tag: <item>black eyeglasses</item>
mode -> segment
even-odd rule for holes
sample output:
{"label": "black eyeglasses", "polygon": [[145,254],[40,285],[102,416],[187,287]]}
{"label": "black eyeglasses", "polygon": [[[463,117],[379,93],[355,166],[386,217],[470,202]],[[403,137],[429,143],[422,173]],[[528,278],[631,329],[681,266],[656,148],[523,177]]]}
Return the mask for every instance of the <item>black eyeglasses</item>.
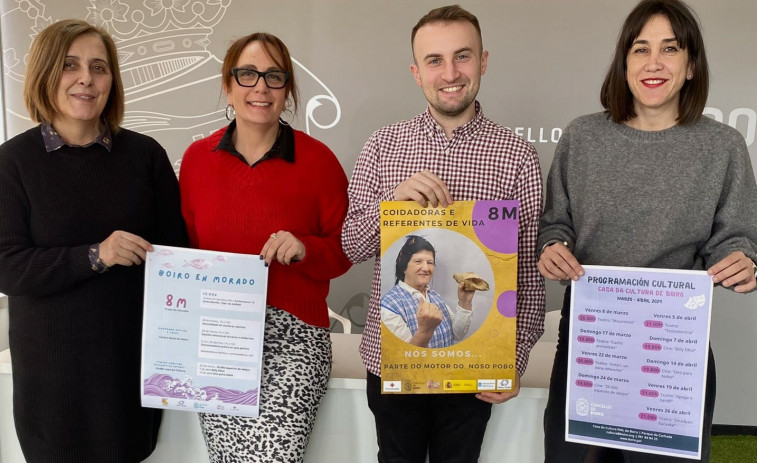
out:
{"label": "black eyeglasses", "polygon": [[280,89],[285,87],[289,77],[289,73],[285,71],[270,71],[264,72],[246,68],[232,68],[231,73],[239,85],[245,87],[255,87],[262,76],[267,86],[272,89]]}

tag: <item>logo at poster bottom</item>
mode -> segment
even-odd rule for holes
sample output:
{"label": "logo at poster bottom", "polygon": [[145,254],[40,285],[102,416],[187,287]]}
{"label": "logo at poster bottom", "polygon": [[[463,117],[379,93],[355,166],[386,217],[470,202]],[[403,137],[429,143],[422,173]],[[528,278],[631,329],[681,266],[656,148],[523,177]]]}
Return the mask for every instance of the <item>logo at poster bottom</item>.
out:
{"label": "logo at poster bottom", "polygon": [[386,392],[401,392],[402,390],[402,382],[400,381],[383,381],[383,391]]}
{"label": "logo at poster bottom", "polygon": [[496,381],[493,379],[479,379],[477,382],[477,389],[480,391],[484,391],[495,390],[496,386]]}
{"label": "logo at poster bottom", "polygon": [[512,390],[512,380],[510,379],[499,379],[497,382],[497,390]]}
{"label": "logo at poster bottom", "polygon": [[477,384],[475,380],[467,380],[453,379],[451,380],[444,380],[444,390],[449,391],[470,391],[475,390]]}

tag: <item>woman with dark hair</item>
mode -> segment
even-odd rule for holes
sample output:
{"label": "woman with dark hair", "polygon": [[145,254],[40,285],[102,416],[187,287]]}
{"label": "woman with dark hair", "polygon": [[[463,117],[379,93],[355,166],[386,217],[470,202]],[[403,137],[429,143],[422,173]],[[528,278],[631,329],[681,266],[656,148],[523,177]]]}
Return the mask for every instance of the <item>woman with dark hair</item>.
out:
{"label": "woman with dark hair", "polygon": [[50,25],[37,35],[30,49],[24,85],[24,99],[32,120],[41,124],[0,145],[0,291],[9,295],[14,413],[16,430],[26,462],[138,462],[148,457],[155,447],[161,418],[160,410],[142,408],[135,379],[139,377],[142,321],[143,262],[153,243],[182,246],[187,240],[180,211],[178,183],[165,151],[154,139],[119,127],[124,114],[124,96],[115,44],[106,31],[79,20],[63,20]]}
{"label": "woman with dark hair", "polygon": [[[643,0],[628,15],[619,36],[615,54],[600,94],[605,112],[581,117],[571,122],[559,141],[549,175],[545,208],[540,225],[538,247],[540,254],[539,271],[550,280],[578,280],[583,274],[582,264],[701,270],[707,268],[715,283],[742,293],[754,290],[757,253],[757,188],[745,141],[737,130],[702,116],[708,92],[708,66],[698,22],[692,10],[680,0]],[[569,287],[565,296],[545,418],[545,450],[547,462],[656,462],[681,461],[674,457],[629,452],[565,442],[565,411],[570,300]],[[710,351],[707,376],[701,461],[709,461],[710,439],[715,397],[715,365]]]}
{"label": "woman with dark hair", "polygon": [[346,272],[351,265],[342,252],[340,234],[347,207],[347,179],[335,155],[322,143],[283,122],[280,117],[289,104],[297,111],[297,90],[292,61],[287,48],[279,38],[267,33],[253,33],[234,42],[227,52],[222,65],[222,87],[227,96],[227,117],[233,119],[228,126],[189,146],[182,161],[180,177],[182,208],[192,246],[197,248],[260,255],[270,267],[269,272],[260,397],[260,415],[257,419],[200,413],[200,420],[211,462],[302,462],[321,398],[325,393],[331,370],[331,346],[326,298],[331,280]]}
{"label": "woman with dark hair", "polygon": [[381,320],[394,334],[404,341],[416,346],[434,348],[448,347],[464,338],[468,331],[471,322],[473,291],[466,291],[462,282],[458,284],[458,304],[455,311],[451,310],[444,301],[441,295],[430,288],[435,268],[435,250],[427,240],[417,235],[408,235],[404,244],[397,255],[395,269],[395,285],[381,299]]}

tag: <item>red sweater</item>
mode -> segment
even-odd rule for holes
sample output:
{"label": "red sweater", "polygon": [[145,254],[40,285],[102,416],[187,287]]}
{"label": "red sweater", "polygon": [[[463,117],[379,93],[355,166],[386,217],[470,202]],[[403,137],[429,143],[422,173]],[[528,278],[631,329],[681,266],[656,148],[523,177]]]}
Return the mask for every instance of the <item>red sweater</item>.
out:
{"label": "red sweater", "polygon": [[182,160],[180,174],[182,209],[191,244],[194,248],[258,255],[271,233],[281,230],[292,232],[304,245],[306,253],[304,260],[285,266],[275,261],[270,265],[267,295],[267,304],[289,312],[311,325],[329,327],[326,299],[330,280],[346,272],[351,264],[342,252],[340,235],[348,204],[346,175],[338,160],[327,146],[302,132],[294,130],[295,162],[291,163],[279,158],[266,159],[251,167],[227,151],[215,149],[227,129],[223,128],[208,137],[191,143]]}

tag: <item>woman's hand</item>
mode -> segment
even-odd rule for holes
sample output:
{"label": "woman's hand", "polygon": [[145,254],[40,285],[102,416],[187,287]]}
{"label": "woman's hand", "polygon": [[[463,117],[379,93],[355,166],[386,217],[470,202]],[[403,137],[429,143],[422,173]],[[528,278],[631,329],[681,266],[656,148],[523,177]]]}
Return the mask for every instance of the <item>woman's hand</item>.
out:
{"label": "woman's hand", "polygon": [[260,255],[269,266],[274,259],[284,265],[288,265],[293,262],[302,261],[305,257],[306,252],[304,244],[291,233],[287,231],[279,230],[278,232],[272,233],[264,245]]}
{"label": "woman's hand", "polygon": [[458,298],[458,303],[463,309],[468,310],[472,310],[472,301],[475,291],[468,291],[464,290],[464,281],[458,282],[458,288],[457,292]]}
{"label": "woman's hand", "polygon": [[578,280],[580,276],[584,276],[584,270],[564,243],[557,242],[546,247],[542,253],[538,264],[538,268],[541,274],[547,279],[556,281],[565,280]]}
{"label": "woman's hand", "polygon": [[724,287],[729,288],[733,286],[733,290],[739,293],[743,293],[751,291],[757,288],[757,281],[752,260],[741,251],[737,251],[732,253],[708,269],[708,274],[712,276],[714,285],[719,283]]}
{"label": "woman's hand", "polygon": [[421,300],[416,313],[416,317],[419,331],[426,331],[433,332],[443,320],[443,316],[439,307],[435,304]]}
{"label": "woman's hand", "polygon": [[128,266],[141,264],[146,259],[146,253],[154,250],[151,244],[142,238],[134,234],[125,231],[117,230],[112,233],[106,240],[100,243],[99,252],[99,258],[108,267],[115,265],[119,265]]}
{"label": "woman's hand", "polygon": [[435,304],[421,300],[416,311],[416,318],[418,329],[408,343],[420,347],[427,347],[430,340],[435,330],[444,318],[440,308]]}

